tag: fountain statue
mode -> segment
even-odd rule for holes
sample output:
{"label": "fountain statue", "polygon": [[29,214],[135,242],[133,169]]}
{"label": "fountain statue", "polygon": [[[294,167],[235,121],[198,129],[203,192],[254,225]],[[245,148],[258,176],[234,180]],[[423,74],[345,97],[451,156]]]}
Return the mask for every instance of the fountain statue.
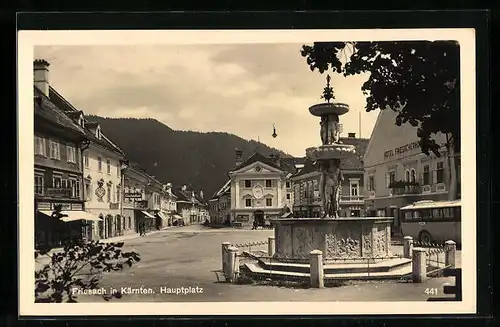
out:
{"label": "fountain statue", "polygon": [[340,159],[345,157],[347,153],[355,154],[355,147],[351,145],[345,145],[341,143],[340,138],[341,126],[339,122],[339,116],[348,112],[348,105],[340,103],[331,103],[330,101],[335,99],[333,89],[330,85],[331,78],[328,74],[327,79],[327,85],[324,89],[322,97],[327,103],[318,104],[311,107],[310,112],[316,116],[320,116],[320,132],[322,143],[320,147],[307,149],[306,152],[308,157],[317,162],[318,169],[320,173],[320,193],[322,218],[339,218],[340,214],[340,190],[343,177],[340,165],[341,161]]}
{"label": "fountain statue", "polygon": [[259,254],[253,254],[258,261],[257,264],[247,263],[243,265],[254,274],[269,277],[279,272],[280,276],[291,276],[296,278],[296,273],[309,273],[311,256],[321,254],[325,279],[346,278],[362,279],[379,278],[398,278],[412,271],[411,259],[407,258],[403,259],[391,253],[391,230],[392,217],[340,217],[340,191],[344,177],[341,164],[342,160],[356,155],[354,146],[340,142],[341,125],[338,118],[349,111],[349,105],[334,101],[333,89],[330,85],[330,76],[327,76],[327,83],[322,96],[326,101],[312,106],[308,109],[312,115],[320,117],[320,126],[321,146],[306,148],[306,156],[317,164],[320,177],[321,216],[317,218],[309,217],[283,217],[271,220],[274,227],[274,247],[270,258],[266,258]]}
{"label": "fountain statue", "polygon": [[381,217],[341,217],[340,197],[342,182],[344,178],[341,165],[341,161],[356,155],[355,146],[340,142],[340,135],[342,128],[339,117],[349,112],[349,105],[335,101],[334,91],[330,84],[331,80],[329,74],[326,79],[327,84],[321,97],[326,101],[314,105],[309,108],[311,114],[320,118],[320,126],[321,146],[306,148],[306,156],[317,164],[317,168],[320,173],[319,185],[321,213],[320,218],[304,217],[274,219],[273,223],[275,227],[275,258],[296,261],[308,258],[311,250],[322,250],[325,259],[354,258],[382,258],[390,256],[390,226],[393,218]]}

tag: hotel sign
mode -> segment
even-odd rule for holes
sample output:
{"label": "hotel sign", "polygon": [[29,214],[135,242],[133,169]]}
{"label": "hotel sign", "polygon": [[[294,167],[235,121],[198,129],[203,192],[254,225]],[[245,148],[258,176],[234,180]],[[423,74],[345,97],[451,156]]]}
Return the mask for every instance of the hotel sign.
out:
{"label": "hotel sign", "polygon": [[420,146],[419,141],[414,141],[414,142],[398,147],[395,148],[384,152],[384,159],[390,158],[394,156],[395,155],[399,155],[411,150],[418,148],[420,148]]}
{"label": "hotel sign", "polygon": [[125,198],[136,199],[142,199],[143,195],[142,192],[125,192],[124,195]]}

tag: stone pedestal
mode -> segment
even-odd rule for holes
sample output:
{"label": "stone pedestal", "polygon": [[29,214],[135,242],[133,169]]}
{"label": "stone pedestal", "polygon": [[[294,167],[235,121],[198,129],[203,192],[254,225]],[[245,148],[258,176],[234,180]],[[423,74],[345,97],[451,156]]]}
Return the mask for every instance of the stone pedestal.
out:
{"label": "stone pedestal", "polygon": [[334,219],[322,218],[289,218],[272,220],[275,227],[275,258],[290,261],[308,261],[310,252],[314,250],[322,251],[324,260],[377,258],[384,259],[392,256],[390,246],[390,228],[393,218],[379,217],[358,217],[356,218],[338,218]]}

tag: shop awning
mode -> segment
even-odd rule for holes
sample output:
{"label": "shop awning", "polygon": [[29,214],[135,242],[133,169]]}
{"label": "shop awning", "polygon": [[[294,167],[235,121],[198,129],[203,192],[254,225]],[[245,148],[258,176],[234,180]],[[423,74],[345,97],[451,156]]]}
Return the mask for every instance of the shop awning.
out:
{"label": "shop awning", "polygon": [[287,218],[293,214],[290,212],[288,212],[284,214],[280,217],[284,218]]}
{"label": "shop awning", "polygon": [[156,218],[148,212],[146,211],[141,211],[146,217],[151,218]]}
{"label": "shop awning", "polygon": [[163,213],[162,212],[158,212],[157,214],[162,220],[166,220],[167,219]]}
{"label": "shop awning", "polygon": [[179,215],[175,214],[174,216],[173,214],[173,218],[178,219],[183,219],[183,217]]}
{"label": "shop awning", "polygon": [[[102,220],[98,217],[94,215],[84,211],[78,210],[74,210],[76,211],[61,211],[61,214],[65,216],[59,220],[66,222],[70,222],[79,220],[94,221],[100,221]],[[44,211],[40,210],[39,212],[50,217],[52,216],[53,211]]]}

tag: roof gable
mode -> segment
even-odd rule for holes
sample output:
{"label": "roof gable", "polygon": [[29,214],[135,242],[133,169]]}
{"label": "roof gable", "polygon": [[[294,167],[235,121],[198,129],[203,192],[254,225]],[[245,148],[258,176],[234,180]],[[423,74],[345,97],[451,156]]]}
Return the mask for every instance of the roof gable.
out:
{"label": "roof gable", "polygon": [[267,165],[269,169],[273,168],[276,170],[281,171],[285,171],[277,165],[269,158],[268,158],[257,152],[255,152],[248,158],[234,169],[233,172],[237,172],[242,170],[244,168],[253,164],[257,162]]}
{"label": "roof gable", "polygon": [[85,136],[85,131],[82,127],[78,125],[70,118],[63,112],[63,108],[58,107],[51,99],[45,96],[45,94],[36,87],[34,85],[34,97],[39,100],[34,101],[34,115],[47,120],[64,128],[71,130]]}
{"label": "roof gable", "polygon": [[273,173],[279,174],[285,172],[284,170],[276,166],[271,166],[268,162],[256,161],[250,164],[240,168],[240,169],[233,171],[233,173],[243,174],[248,173],[254,174]]}

